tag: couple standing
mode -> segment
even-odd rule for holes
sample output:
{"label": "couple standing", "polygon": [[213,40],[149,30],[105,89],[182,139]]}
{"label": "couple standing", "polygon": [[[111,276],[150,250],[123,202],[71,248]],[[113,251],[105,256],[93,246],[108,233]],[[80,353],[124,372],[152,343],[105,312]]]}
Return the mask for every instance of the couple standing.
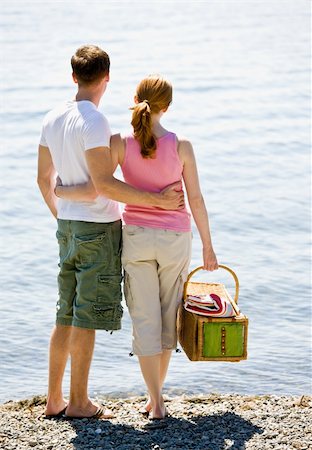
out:
{"label": "couple standing", "polygon": [[[191,232],[190,215],[185,207],[182,186],[183,179],[192,213],[202,241],[203,249],[203,267],[208,270],[216,270],[218,265],[211,241],[207,211],[201,194],[193,149],[189,141],[178,139],[175,134],[164,129],[159,120],[172,102],[172,88],[169,82],[159,76],[149,76],[139,83],[135,94],[132,118],[133,133],[125,137],[111,134],[108,122],[97,108],[109,81],[110,58],[100,47],[87,45],[79,48],[71,60],[74,81],[78,86],[76,98],[49,112],[44,119],[38,153],[38,182],[43,198],[58,223],[57,233],[60,255],[60,270],[58,278],[59,298],[57,303],[56,324],[51,334],[49,354],[49,383],[46,416],[56,416],[110,418],[112,412],[93,403],[88,396],[88,376],[93,353],[96,329],[116,330],[121,328],[121,258],[124,270],[124,293],[133,325],[133,351],[137,355],[149,395],[144,411],[153,419],[162,418],[166,415],[162,392],[172,350],[176,347],[176,314],[191,256]],[[71,373],[69,403],[63,399],[62,382],[68,355],[71,359]],[[125,224],[123,231],[117,201],[126,203],[123,217]],[[125,182],[115,179],[113,173],[119,163]],[[55,187],[56,173],[59,181]]]}

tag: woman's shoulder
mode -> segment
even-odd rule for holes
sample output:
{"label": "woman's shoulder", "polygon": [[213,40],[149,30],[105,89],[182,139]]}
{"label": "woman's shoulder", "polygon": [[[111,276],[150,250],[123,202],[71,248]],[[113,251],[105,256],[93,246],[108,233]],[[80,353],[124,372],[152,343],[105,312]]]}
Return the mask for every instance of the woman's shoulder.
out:
{"label": "woman's shoulder", "polygon": [[162,137],[162,138],[166,138],[171,140],[175,140],[178,146],[186,147],[191,146],[191,142],[185,137],[181,135],[176,134],[176,133],[171,131],[167,131]]}
{"label": "woman's shoulder", "polygon": [[117,148],[121,145],[122,145],[123,140],[121,135],[120,133],[116,133],[111,136],[110,141],[111,149],[113,150]]}
{"label": "woman's shoulder", "polygon": [[179,144],[184,145],[191,145],[191,143],[189,139],[182,135],[176,135],[177,140]]}
{"label": "woman's shoulder", "polygon": [[111,144],[120,146],[121,145],[126,145],[128,141],[132,141],[135,140],[135,139],[132,133],[116,133],[118,134],[113,134],[111,137]]}
{"label": "woman's shoulder", "polygon": [[125,148],[122,136],[120,133],[111,136],[110,143],[111,154],[114,161],[120,164],[122,164],[124,157],[124,148]]}
{"label": "woman's shoulder", "polygon": [[122,142],[123,142],[125,146],[126,146],[128,142],[131,143],[135,141],[136,141],[132,132],[125,132],[120,134]]}
{"label": "woman's shoulder", "polygon": [[186,157],[191,154],[193,153],[193,148],[191,143],[190,140],[183,136],[177,136],[178,152],[180,157]]}

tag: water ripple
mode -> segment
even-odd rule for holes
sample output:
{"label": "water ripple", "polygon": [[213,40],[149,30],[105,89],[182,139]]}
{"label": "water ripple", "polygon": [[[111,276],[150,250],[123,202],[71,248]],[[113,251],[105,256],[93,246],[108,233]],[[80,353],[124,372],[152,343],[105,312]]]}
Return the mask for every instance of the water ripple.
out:
{"label": "water ripple", "polygon": [[[47,392],[47,348],[55,313],[57,261],[56,226],[41,198],[36,185],[37,146],[43,114],[59,102],[73,97],[75,90],[71,81],[70,56],[81,43],[94,42],[107,49],[111,56],[111,80],[100,108],[108,117],[114,132],[129,131],[130,111],[135,87],[140,78],[152,72],[164,73],[174,83],[173,105],[163,119],[165,125],[193,141],[203,191],[209,211],[214,244],[219,260],[235,269],[240,280],[240,307],[250,318],[249,359],[238,364],[189,362],[183,353],[173,355],[166,386],[167,393],[235,392],[244,393],[303,394],[311,391],[310,378],[310,302],[311,292],[308,245],[310,238],[309,158],[310,140],[309,117],[309,14],[307,2],[243,2],[239,9],[232,2],[194,2],[190,5],[182,2],[167,2],[164,10],[156,1],[142,7],[138,2],[120,5],[90,0],[86,9],[81,3],[73,7],[68,3],[3,4],[1,23],[4,33],[1,94],[4,106],[0,112],[1,130],[2,201],[0,205],[2,326],[0,341],[1,375],[0,401]],[[98,332],[90,381],[91,395],[115,395],[144,394],[145,390],[136,359],[128,356],[131,346],[131,323],[125,306],[123,330],[112,334]],[[235,291],[231,277],[219,271],[212,274],[202,274],[202,279],[224,282],[230,291]],[[194,227],[192,268],[201,264],[201,248],[197,231]],[[67,367],[64,390],[68,391],[69,374]],[[151,26],[151,19],[160,26]]]}

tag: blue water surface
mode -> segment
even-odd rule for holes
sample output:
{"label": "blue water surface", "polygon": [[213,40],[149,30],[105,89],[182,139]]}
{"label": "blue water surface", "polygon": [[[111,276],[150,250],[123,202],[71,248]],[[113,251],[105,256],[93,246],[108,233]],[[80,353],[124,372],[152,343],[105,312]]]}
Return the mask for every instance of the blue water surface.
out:
{"label": "blue water surface", "polygon": [[[310,195],[309,158],[310,136],[309,96],[309,2],[300,0],[261,2],[232,1],[208,2],[101,2],[3,1],[1,9],[1,158],[0,238],[1,242],[0,277],[1,281],[0,402],[45,393],[47,389],[47,354],[50,331],[53,326],[57,293],[56,279],[58,250],[55,238],[56,225],[41,197],[36,184],[37,149],[42,119],[45,113],[60,102],[74,97],[75,87],[71,79],[70,57],[81,44],[94,43],[106,49],[111,57],[111,81],[99,109],[109,118],[113,132],[129,131],[130,113],[135,87],[140,79],[150,73],[162,73],[173,82],[175,99],[162,121],[167,128],[191,140],[196,154],[202,189],[209,213],[214,246],[220,263],[227,264],[237,272],[241,286],[239,304],[250,321],[248,360],[238,363],[190,362],[183,353],[174,354],[165,390],[170,394],[220,392],[292,394],[311,393],[310,274]],[[123,330],[112,334],[98,332],[89,385],[91,395],[127,395],[144,393],[144,386],[136,359],[128,356],[131,346],[131,324],[125,307]],[[204,280],[223,282],[232,293],[233,283],[230,276],[220,271],[205,275]],[[201,246],[198,233],[194,226],[192,268],[201,264]],[[68,393],[68,369],[65,378],[65,392]]]}

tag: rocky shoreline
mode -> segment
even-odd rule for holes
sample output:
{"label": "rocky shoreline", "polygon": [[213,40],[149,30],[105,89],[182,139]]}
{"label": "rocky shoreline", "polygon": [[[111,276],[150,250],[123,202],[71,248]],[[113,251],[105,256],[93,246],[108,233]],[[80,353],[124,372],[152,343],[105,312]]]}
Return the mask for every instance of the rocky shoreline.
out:
{"label": "rocky shoreline", "polygon": [[260,450],[279,449],[287,450],[296,449],[305,450],[312,449],[312,400],[310,396],[245,396],[234,394],[210,394],[199,396],[188,396],[184,395],[172,398],[166,397],[165,402],[170,415],[159,427],[154,428],[152,423],[140,413],[146,399],[142,397],[135,397],[124,399],[105,399],[105,405],[113,410],[115,417],[110,420],[91,420],[45,419],[44,414],[45,397],[40,396],[27,400],[16,402],[8,402],[0,406],[0,448],[4,450],[27,449],[65,450],[69,449],[86,450],[116,450],[145,450],[149,449],[166,450],[188,449],[193,450],[240,450],[245,449]]}

